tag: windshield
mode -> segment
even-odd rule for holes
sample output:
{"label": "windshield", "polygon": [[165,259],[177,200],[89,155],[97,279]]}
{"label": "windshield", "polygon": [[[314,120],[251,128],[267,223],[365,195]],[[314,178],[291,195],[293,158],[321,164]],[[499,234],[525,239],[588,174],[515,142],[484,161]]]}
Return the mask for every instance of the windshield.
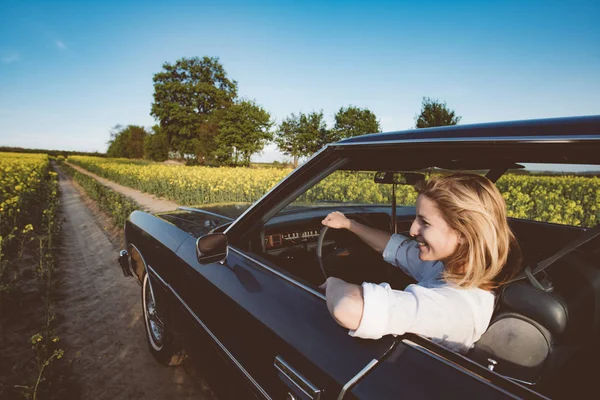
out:
{"label": "windshield", "polygon": [[[349,171],[337,170],[319,182],[286,207],[284,212],[300,208],[311,208],[320,207],[343,206],[386,205],[390,205],[392,200],[392,184],[375,183],[374,179],[376,172],[372,171]],[[411,185],[396,185],[396,200],[398,205],[414,206],[416,199],[416,192]]]}
{"label": "windshield", "polygon": [[[600,221],[600,167],[593,165],[545,164],[522,163],[520,168],[506,171],[495,183],[505,200],[509,217],[577,226],[592,227]],[[392,184],[375,182],[376,171],[357,171],[337,170],[320,181],[283,209],[280,213],[287,213],[304,209],[313,209],[327,207],[392,205]],[[415,206],[417,194],[413,186],[409,185],[397,184],[395,188],[397,206]],[[418,171],[424,173],[426,180],[430,175],[451,173],[455,171],[436,168]],[[461,171],[485,175],[487,170]]]}

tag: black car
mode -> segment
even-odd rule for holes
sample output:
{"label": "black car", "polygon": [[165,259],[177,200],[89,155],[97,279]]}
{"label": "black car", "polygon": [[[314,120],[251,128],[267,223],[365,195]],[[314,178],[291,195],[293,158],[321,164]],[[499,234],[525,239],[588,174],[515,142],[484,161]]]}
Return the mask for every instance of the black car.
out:
{"label": "black car", "polygon": [[[154,214],[133,211],[125,225],[127,247],[118,258],[124,274],[140,280],[149,349],[160,362],[172,365],[183,361],[186,352],[199,361],[208,380],[222,397],[273,399],[524,398],[599,396],[594,382],[600,350],[600,242],[596,236],[600,217],[600,115],[432,128],[359,136],[326,146],[247,209],[231,206],[223,211],[180,207],[177,211]],[[387,282],[397,290],[413,282],[349,232],[323,229],[320,221],[334,209],[373,227],[398,233],[407,232],[416,214],[411,185],[431,174],[446,173],[458,170],[478,172],[496,183],[503,174],[529,179],[567,172],[584,177],[586,205],[572,202],[588,216],[588,221],[553,223],[513,217],[509,221],[523,251],[524,269],[517,279],[498,290],[497,306],[489,329],[467,354],[455,353],[418,334],[388,335],[378,340],[356,339],[334,321],[327,310],[324,293],[317,288],[330,275],[352,283]],[[512,187],[512,197],[537,196]]]}

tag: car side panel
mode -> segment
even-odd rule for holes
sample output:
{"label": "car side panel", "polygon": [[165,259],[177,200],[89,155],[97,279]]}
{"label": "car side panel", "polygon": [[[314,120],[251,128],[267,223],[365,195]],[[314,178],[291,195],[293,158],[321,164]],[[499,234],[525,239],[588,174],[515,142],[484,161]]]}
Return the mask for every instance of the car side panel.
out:
{"label": "car side panel", "polygon": [[[206,331],[197,322],[165,278],[181,275],[181,270],[189,267],[173,252],[180,246],[172,238],[182,237],[183,231],[166,233],[164,231],[175,227],[149,214],[137,215],[136,222],[143,227],[128,222],[126,233],[127,243],[134,244],[142,255],[149,271],[151,283],[157,297],[157,305],[160,315],[167,319],[167,323],[178,340],[184,341],[186,351],[191,356],[188,360],[199,373],[201,377],[207,380],[211,388],[218,394],[219,398],[232,399],[260,398],[237,367],[235,367]],[[154,236],[145,230],[152,226]],[[160,240],[167,236],[167,245]]]}
{"label": "car side panel", "polygon": [[175,278],[174,285],[180,288],[186,303],[202,320],[267,395],[273,398],[283,398],[290,390],[283,382],[274,364],[276,357],[280,357],[316,387],[325,391],[330,396],[339,393],[342,387],[370,362],[383,356],[394,344],[392,336],[376,341],[353,338],[332,319],[322,298],[282,278],[235,250],[230,249],[226,262],[204,265],[200,265],[196,259],[194,240],[189,239],[179,248],[178,255],[183,261],[191,266],[184,276]]}
{"label": "car side panel", "polygon": [[246,377],[212,338],[209,331],[207,331],[178,297],[176,292],[157,273],[153,273],[155,280],[165,291],[169,305],[168,314],[169,326],[173,327],[178,339],[182,341],[189,357],[188,362],[193,370],[199,374],[202,379],[207,381],[211,389],[217,394],[220,399],[240,399],[263,398],[248,381]]}

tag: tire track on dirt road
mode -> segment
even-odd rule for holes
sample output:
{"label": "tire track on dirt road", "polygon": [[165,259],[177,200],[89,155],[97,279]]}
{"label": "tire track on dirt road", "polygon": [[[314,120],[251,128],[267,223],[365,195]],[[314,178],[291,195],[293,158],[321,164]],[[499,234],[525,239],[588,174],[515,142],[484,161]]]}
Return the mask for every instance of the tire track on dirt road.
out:
{"label": "tire track on dirt road", "polygon": [[81,399],[213,399],[210,390],[197,380],[190,377],[182,367],[167,367],[158,363],[148,351],[140,298],[141,287],[132,279],[125,279],[117,264],[116,257],[119,249],[110,241],[68,176],[58,169],[61,198],[62,241],[59,262],[61,285],[61,297],[55,305],[61,320],[57,329],[66,358],[72,361],[72,369],[81,391]]}

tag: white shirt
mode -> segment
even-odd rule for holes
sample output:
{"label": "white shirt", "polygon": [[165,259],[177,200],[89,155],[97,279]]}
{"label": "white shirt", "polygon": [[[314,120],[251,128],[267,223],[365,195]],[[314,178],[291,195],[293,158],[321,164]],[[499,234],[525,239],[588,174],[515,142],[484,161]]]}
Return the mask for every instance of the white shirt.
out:
{"label": "white shirt", "polygon": [[363,338],[378,339],[387,334],[401,335],[408,332],[423,335],[451,350],[466,353],[485,331],[489,325],[494,308],[494,294],[478,288],[464,289],[440,279],[444,266],[440,261],[420,261],[417,242],[398,234],[393,234],[386,246],[383,253],[384,260],[399,267],[419,283],[406,286],[405,291],[393,290],[387,283],[375,284],[366,282],[362,284],[364,300],[363,314],[359,327],[355,330],[350,330],[349,335]]}

